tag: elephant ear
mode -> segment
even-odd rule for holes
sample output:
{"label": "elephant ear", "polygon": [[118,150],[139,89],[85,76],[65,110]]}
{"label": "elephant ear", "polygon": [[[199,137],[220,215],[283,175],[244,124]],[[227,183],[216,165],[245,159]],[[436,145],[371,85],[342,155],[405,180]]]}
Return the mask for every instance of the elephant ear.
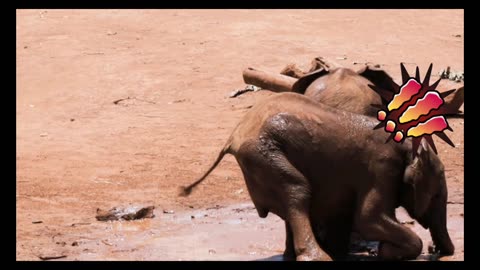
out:
{"label": "elephant ear", "polygon": [[325,68],[321,68],[319,69],[314,71],[306,74],[300,78],[294,83],[292,87],[292,91],[297,93],[304,94],[308,86],[314,81],[318,78],[327,74],[328,74],[328,72]]}
{"label": "elephant ear", "polygon": [[368,65],[364,67],[357,71],[358,74],[367,79],[371,82],[376,86],[387,91],[390,91],[396,93],[399,91],[399,85],[394,82],[394,81],[383,69],[377,68]]}
{"label": "elephant ear", "polygon": [[[463,112],[459,110],[464,103],[464,88],[463,86],[456,90],[450,90],[454,92],[453,93],[446,96],[444,99],[449,112],[453,112],[454,113],[446,114],[446,116],[449,117],[463,118]],[[451,91],[446,91],[449,92]]]}

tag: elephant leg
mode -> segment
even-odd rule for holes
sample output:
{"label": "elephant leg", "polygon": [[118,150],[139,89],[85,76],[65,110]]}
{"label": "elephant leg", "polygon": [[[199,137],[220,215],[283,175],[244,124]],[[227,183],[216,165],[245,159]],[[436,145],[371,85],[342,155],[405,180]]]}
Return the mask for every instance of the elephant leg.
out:
{"label": "elephant leg", "polygon": [[[289,161],[281,151],[272,149],[270,145],[266,145],[262,143],[253,142],[248,144],[244,143],[240,148],[237,154],[237,158],[244,174],[249,192],[256,206],[272,212],[284,219],[287,224],[287,242],[293,242],[294,252],[297,260],[332,260],[321,248],[316,241],[312,229],[309,217],[309,209],[311,196],[310,183]],[[258,149],[265,149],[269,154],[265,155]],[[255,177],[250,177],[251,173]]]}
{"label": "elephant leg", "polygon": [[295,260],[295,251],[293,238],[293,234],[290,226],[288,222],[285,221],[286,237],[285,250],[283,254],[284,260]]}
{"label": "elephant leg", "polygon": [[293,235],[293,239],[296,256],[296,261],[307,261],[314,260],[327,261],[331,261],[331,258],[318,244],[313,233],[308,215],[305,211],[294,209],[290,209],[288,216],[289,222],[291,225]]}
{"label": "elephant leg", "polygon": [[329,225],[327,229],[323,240],[320,242],[330,256],[335,260],[341,260],[345,259],[348,253],[351,233],[351,223],[345,222],[343,223],[338,223]]}
{"label": "elephant leg", "polygon": [[309,215],[311,199],[311,193],[309,181],[282,155],[278,155],[274,161],[274,172],[282,184],[279,192],[283,193],[284,203],[284,208],[286,216],[286,221],[290,226],[293,237],[293,242],[297,261],[312,260],[332,261],[331,257],[318,245],[313,232]]}
{"label": "elephant leg", "polygon": [[420,255],[415,252],[408,252],[405,248],[404,246],[399,246],[395,245],[390,242],[381,242],[379,245],[379,250],[378,254],[379,258],[383,259],[384,260],[391,260],[408,259],[406,260],[413,259],[414,259]]}
{"label": "elephant leg", "polygon": [[286,220],[290,226],[293,236],[293,244],[295,248],[295,252],[297,261],[317,260],[324,261],[331,261],[332,259],[318,244],[312,229],[312,227],[309,215],[311,193],[308,180],[286,160],[279,168],[282,175],[282,182],[286,184],[285,195],[285,200]]}
{"label": "elephant leg", "polygon": [[423,245],[422,241],[413,231],[394,220],[384,216],[379,218],[365,220],[361,222],[365,223],[361,227],[361,234],[366,240],[380,241],[380,243],[378,254],[379,258],[383,260],[408,260],[417,258],[421,253]]}

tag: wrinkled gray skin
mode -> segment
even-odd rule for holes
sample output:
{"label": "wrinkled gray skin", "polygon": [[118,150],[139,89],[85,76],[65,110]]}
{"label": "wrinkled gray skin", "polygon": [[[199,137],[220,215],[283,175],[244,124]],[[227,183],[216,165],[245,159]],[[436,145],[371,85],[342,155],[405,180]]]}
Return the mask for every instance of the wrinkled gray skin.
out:
{"label": "wrinkled gray skin", "polygon": [[282,93],[268,98],[253,107],[240,122],[233,132],[214,164],[198,181],[183,189],[183,195],[188,195],[196,185],[203,181],[218,164],[226,153],[234,155],[243,173],[249,193],[260,217],[265,218],[270,211],[285,220],[286,240],[285,257],[300,260],[325,260],[340,259],[347,254],[351,231],[357,231],[365,240],[380,241],[378,257],[389,260],[414,259],[422,252],[422,241],[413,231],[399,223],[395,217],[395,209],[402,205],[423,227],[429,228],[436,247],[442,254],[454,254],[454,248],[446,227],[446,211],[447,191],[443,164],[427,144],[421,143],[418,157],[412,158],[411,141],[401,144],[392,142],[384,143],[388,135],[383,129],[372,130],[378,122],[373,118],[338,110],[316,102],[302,95],[294,93]]}

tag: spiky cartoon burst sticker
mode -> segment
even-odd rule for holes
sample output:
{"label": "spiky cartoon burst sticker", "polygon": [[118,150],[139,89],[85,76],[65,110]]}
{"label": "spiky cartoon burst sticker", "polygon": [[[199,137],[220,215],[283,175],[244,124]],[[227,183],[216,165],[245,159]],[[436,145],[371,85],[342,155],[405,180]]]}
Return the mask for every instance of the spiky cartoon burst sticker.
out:
{"label": "spiky cartoon burst sticker", "polygon": [[391,133],[386,142],[390,141],[393,137],[393,141],[403,143],[407,137],[412,137],[413,153],[415,155],[423,137],[437,154],[437,151],[432,135],[436,135],[453,147],[456,147],[444,132],[446,129],[453,131],[447,121],[446,116],[458,113],[458,110],[449,106],[443,99],[456,90],[454,89],[441,93],[435,90],[439,83],[441,78],[431,85],[429,85],[432,69],[431,63],[423,82],[420,82],[419,68],[417,66],[415,77],[411,77],[408,73],[403,64],[401,64],[402,82],[401,86],[394,84],[392,89],[383,89],[373,85],[369,85],[372,89],[380,95],[384,105],[372,104],[379,109],[377,119],[381,122],[373,129],[376,129],[384,127],[386,132]]}

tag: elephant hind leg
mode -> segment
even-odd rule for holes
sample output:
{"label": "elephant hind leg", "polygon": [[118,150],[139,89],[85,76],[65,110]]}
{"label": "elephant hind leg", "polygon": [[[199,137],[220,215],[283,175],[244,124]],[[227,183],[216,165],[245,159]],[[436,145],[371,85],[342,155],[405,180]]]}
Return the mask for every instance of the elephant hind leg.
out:
{"label": "elephant hind leg", "polygon": [[310,183],[289,161],[285,156],[283,152],[264,142],[249,141],[241,146],[236,156],[245,178],[246,184],[252,199],[259,213],[265,210],[271,211],[286,221],[291,229],[294,249],[297,260],[331,260],[330,256],[320,248],[313,234],[309,214],[309,210],[311,202],[311,196]]}
{"label": "elephant hind leg", "polygon": [[311,187],[309,182],[288,160],[284,155],[277,155],[273,163],[275,165],[272,171],[274,177],[277,181],[278,191],[283,203],[283,208],[285,215],[285,219],[288,223],[291,229],[294,248],[297,260],[311,260],[332,261],[331,257],[319,246],[314,235],[309,214],[311,202]]}
{"label": "elephant hind leg", "polygon": [[329,255],[335,260],[345,260],[348,254],[351,235],[352,227],[352,218],[344,217],[339,217],[338,220],[342,222],[329,222],[322,234],[323,237],[316,235],[318,241]]}

